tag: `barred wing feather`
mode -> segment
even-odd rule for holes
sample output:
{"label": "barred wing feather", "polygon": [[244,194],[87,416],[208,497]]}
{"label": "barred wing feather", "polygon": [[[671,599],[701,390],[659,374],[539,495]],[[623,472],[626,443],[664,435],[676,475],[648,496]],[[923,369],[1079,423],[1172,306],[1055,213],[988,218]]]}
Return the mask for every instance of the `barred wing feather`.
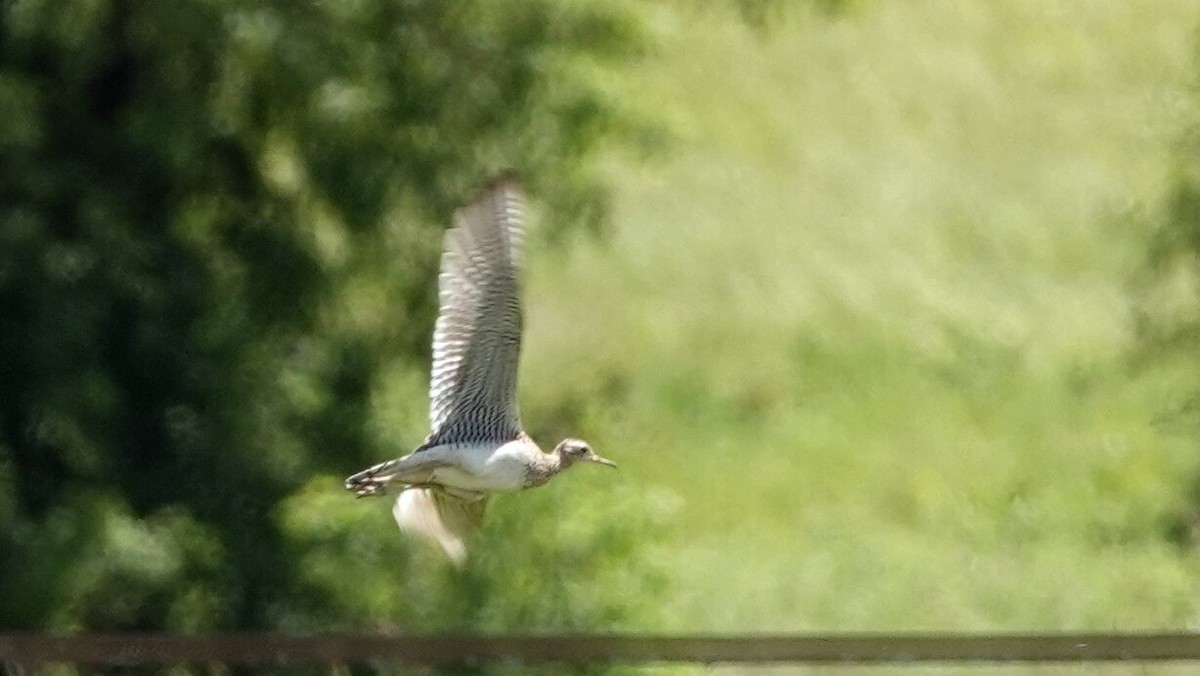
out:
{"label": "barred wing feather", "polygon": [[433,431],[425,446],[449,443],[474,443],[511,440],[522,432],[515,393],[523,319],[519,293],[519,271],[522,236],[523,204],[518,183],[510,176],[503,176],[489,185],[473,203],[456,213],[454,226],[446,233],[439,280],[440,312],[435,326],[430,391],[430,417]]}

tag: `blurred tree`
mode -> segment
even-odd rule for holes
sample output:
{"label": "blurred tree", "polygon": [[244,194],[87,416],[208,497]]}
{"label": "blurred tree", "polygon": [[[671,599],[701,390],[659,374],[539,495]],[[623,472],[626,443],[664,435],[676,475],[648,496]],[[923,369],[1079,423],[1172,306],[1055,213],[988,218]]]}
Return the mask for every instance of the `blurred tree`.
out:
{"label": "blurred tree", "polygon": [[[640,56],[648,41],[634,10],[615,2],[380,0],[13,0],[0,8],[0,628],[109,630],[340,626],[369,617],[387,623],[429,619],[390,595],[387,607],[356,607],[352,591],[394,583],[405,547],[383,510],[312,509],[339,488],[332,479],[386,454],[372,426],[371,397],[397,360],[423,372],[433,308],[439,229],[456,203],[491,170],[515,163],[557,222],[597,222],[604,210],[592,159],[603,142],[645,142],[649,132],[611,93],[605,65]],[[631,557],[627,538],[645,525],[636,518],[591,527],[576,557]],[[484,558],[472,574],[409,592],[460,597],[503,572]],[[536,617],[611,623],[621,612],[615,600],[573,616],[561,597]],[[544,511],[573,512],[549,493]]]}
{"label": "blurred tree", "polygon": [[[1200,117],[1193,117],[1175,144],[1172,171],[1162,205],[1139,217],[1151,232],[1145,263],[1133,284],[1133,307],[1137,340],[1134,356],[1137,368],[1166,370],[1193,380],[1200,375]],[[1176,544],[1190,546],[1200,545],[1200,475],[1192,478],[1188,502],[1165,518],[1163,536]],[[1200,388],[1185,387],[1181,398],[1166,405],[1161,422],[1182,427],[1190,435],[1200,435]],[[1194,116],[1198,109],[1195,105],[1200,99],[1193,99],[1191,107]]]}

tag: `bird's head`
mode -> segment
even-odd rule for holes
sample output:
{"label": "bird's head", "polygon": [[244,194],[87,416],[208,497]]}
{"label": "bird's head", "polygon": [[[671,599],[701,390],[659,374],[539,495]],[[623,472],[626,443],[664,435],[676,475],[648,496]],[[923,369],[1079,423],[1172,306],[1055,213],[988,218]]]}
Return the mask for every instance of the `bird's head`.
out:
{"label": "bird's head", "polygon": [[564,468],[579,462],[592,462],[615,468],[618,467],[615,463],[596,454],[586,442],[576,439],[565,439],[556,446],[554,452],[560,459]]}

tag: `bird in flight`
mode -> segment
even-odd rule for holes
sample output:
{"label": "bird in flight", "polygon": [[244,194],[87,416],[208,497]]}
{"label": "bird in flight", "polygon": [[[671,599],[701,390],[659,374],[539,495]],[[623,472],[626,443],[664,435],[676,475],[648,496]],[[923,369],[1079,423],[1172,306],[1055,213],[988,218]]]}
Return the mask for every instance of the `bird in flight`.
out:
{"label": "bird in flight", "polygon": [[413,453],[374,466],[346,478],[346,488],[361,497],[384,495],[391,484],[400,486],[393,513],[402,530],[435,541],[457,565],[465,561],[467,537],[481,526],[487,503],[492,493],[512,492],[539,486],[575,464],[587,462],[616,467],[615,463],[597,455],[585,441],[566,438],[547,454],[523,430],[515,397],[522,327],[519,273],[523,233],[523,199],[518,181],[511,172],[498,175],[465,207],[456,212],[453,227],[445,234],[439,279],[439,313],[433,334],[430,397],[431,434]]}

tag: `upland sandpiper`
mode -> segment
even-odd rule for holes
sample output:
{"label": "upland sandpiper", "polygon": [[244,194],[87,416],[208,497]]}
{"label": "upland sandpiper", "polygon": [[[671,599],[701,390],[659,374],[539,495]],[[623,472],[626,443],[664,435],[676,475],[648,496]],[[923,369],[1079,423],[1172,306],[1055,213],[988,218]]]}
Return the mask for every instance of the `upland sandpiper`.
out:
{"label": "upland sandpiper", "polygon": [[392,483],[401,488],[392,512],[402,530],[432,539],[459,565],[466,557],[466,536],[480,527],[490,494],[517,491],[542,485],[552,477],[579,462],[591,462],[616,467],[614,463],[597,455],[584,440],[565,439],[547,454],[522,430],[515,391],[523,324],[519,280],[523,222],[523,201],[519,184],[511,172],[494,178],[469,205],[456,212],[453,227],[445,234],[439,281],[439,312],[433,336],[430,393],[431,432],[422,445],[408,455],[379,464],[348,477],[345,487],[360,496],[383,495]]}

